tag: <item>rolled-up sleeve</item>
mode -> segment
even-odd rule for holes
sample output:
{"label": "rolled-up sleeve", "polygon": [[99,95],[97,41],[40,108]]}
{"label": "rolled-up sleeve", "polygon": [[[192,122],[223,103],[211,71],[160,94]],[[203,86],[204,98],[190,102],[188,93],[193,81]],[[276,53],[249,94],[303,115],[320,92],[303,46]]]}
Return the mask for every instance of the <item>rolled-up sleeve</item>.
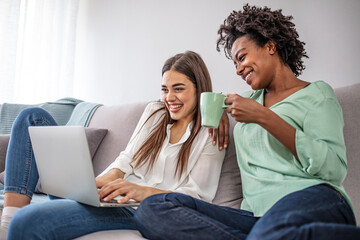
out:
{"label": "rolled-up sleeve", "polygon": [[304,119],[303,130],[297,129],[296,134],[296,148],[298,157],[301,163],[300,165],[295,159],[295,161],[298,167],[311,176],[338,184],[340,184],[345,178],[347,170],[346,155],[346,151],[343,134],[344,121],[343,119],[342,110],[337,100],[332,98],[329,98],[317,104],[313,110],[309,110]]}

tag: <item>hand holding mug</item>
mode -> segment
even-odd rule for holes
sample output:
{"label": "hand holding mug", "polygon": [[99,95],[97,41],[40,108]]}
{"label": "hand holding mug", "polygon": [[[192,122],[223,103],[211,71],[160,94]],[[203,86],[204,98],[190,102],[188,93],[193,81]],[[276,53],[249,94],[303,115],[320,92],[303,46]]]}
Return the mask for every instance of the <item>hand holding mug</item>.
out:
{"label": "hand holding mug", "polygon": [[201,125],[206,127],[213,128],[218,128],[221,117],[224,111],[224,109],[228,107],[229,106],[225,104],[225,98],[226,100],[227,96],[221,93],[206,92],[202,92],[200,98],[200,103],[201,121]]}
{"label": "hand holding mug", "polygon": [[247,98],[242,97],[236,94],[228,94],[226,99],[225,102],[229,106],[226,110],[237,122],[252,123],[258,123],[261,119],[264,107],[253,99]]}

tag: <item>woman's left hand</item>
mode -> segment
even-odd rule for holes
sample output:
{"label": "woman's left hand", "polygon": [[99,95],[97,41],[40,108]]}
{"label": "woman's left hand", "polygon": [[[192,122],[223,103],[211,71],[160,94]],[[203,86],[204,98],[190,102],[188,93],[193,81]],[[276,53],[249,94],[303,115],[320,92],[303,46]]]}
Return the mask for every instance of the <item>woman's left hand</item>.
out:
{"label": "woman's left hand", "polygon": [[209,128],[209,135],[212,137],[213,145],[216,145],[217,140],[218,142],[218,146],[219,150],[221,150],[228,147],[230,141],[229,138],[229,119],[227,113],[224,111],[220,120],[219,127],[217,128]]}
{"label": "woman's left hand", "polygon": [[170,192],[154,188],[142,186],[127,181],[123,179],[117,179],[103,186],[99,191],[99,197],[100,199],[104,198],[105,201],[109,201],[116,197],[120,195],[124,197],[117,202],[119,203],[125,203],[129,201],[131,199],[133,199],[139,202],[143,201],[143,200],[149,196],[159,193]]}

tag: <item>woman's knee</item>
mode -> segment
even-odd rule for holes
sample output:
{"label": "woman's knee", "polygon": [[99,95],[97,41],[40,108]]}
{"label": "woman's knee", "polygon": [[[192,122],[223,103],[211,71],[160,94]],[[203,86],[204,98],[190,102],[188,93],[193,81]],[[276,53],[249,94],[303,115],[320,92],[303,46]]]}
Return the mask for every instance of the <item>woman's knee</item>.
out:
{"label": "woman's knee", "polygon": [[21,111],[18,116],[17,119],[31,121],[35,122],[40,120],[43,121],[53,121],[53,119],[51,115],[45,110],[41,108],[37,107],[30,107],[32,108],[27,108]]}
{"label": "woman's knee", "polygon": [[142,233],[147,232],[146,228],[147,229],[152,229],[158,221],[164,221],[169,214],[169,210],[186,205],[190,201],[192,200],[192,197],[183,194],[177,193],[164,193],[160,194],[153,195],[145,199],[140,205],[135,213],[134,218],[136,224]]}
{"label": "woman's knee", "polygon": [[159,208],[157,207],[163,204],[162,203],[166,201],[164,197],[165,197],[166,193],[164,194],[158,194],[148,197],[144,200],[143,200],[135,213],[135,219],[140,219],[147,218],[147,216],[153,216],[156,214],[153,214],[155,210],[154,206],[158,206],[155,208]]}
{"label": "woman's knee", "polygon": [[13,216],[9,227],[8,238],[9,239],[35,239],[34,233],[35,234],[40,232],[42,231],[38,229],[41,228],[43,223],[43,218],[42,221],[39,217],[38,212],[31,207],[25,207],[21,209]]}
{"label": "woman's knee", "polygon": [[159,236],[156,235],[153,230],[156,225],[159,221],[164,221],[161,219],[162,213],[167,211],[166,202],[167,202],[166,198],[167,193],[163,194],[159,194],[153,195],[149,197],[142,201],[142,202],[136,211],[134,215],[134,220],[138,230],[139,230],[144,237],[152,239],[158,239]]}
{"label": "woman's knee", "polygon": [[71,225],[75,215],[77,219],[81,218],[81,211],[84,207],[82,205],[74,201],[65,199],[66,200],[58,200],[48,201],[28,205],[19,210],[13,217],[9,226],[8,239],[60,239],[62,233],[59,233],[59,229],[66,228],[69,224]]}
{"label": "woman's knee", "polygon": [[164,194],[159,194],[153,195],[145,199],[138,208],[135,215],[136,216],[140,218],[145,216],[145,217],[149,216],[160,215],[154,213],[160,213],[160,212],[169,210],[169,209],[177,206],[181,206],[192,198],[189,196],[183,194],[177,193],[162,193]]}
{"label": "woman's knee", "polygon": [[30,107],[32,108],[27,108],[21,111],[17,117],[14,122],[13,129],[19,128],[23,128],[25,126],[35,126],[40,125],[38,126],[47,125],[56,125],[56,122],[50,114],[45,110],[41,108],[35,107]]}

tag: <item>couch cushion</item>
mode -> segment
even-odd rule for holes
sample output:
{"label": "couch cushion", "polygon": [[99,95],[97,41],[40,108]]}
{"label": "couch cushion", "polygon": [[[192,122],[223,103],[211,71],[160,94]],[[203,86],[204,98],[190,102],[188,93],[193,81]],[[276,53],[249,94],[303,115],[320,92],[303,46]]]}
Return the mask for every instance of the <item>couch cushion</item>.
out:
{"label": "couch cushion", "polygon": [[105,128],[109,130],[97,152],[94,157],[93,161],[95,174],[97,175],[103,171],[108,166],[109,166],[126,146],[148,102],[142,102],[140,103],[136,103],[111,106],[102,106],[97,109],[92,118],[89,124],[89,127],[96,128]]}
{"label": "couch cushion", "polygon": [[335,93],[341,105],[342,106],[345,124],[344,129],[344,133],[347,156],[348,172],[347,176],[344,182],[344,186],[346,191],[349,195],[352,201],[357,219],[358,226],[360,223],[360,193],[359,189],[360,181],[360,116],[360,93],[360,84],[355,84],[350,86],[335,89]]}
{"label": "couch cushion", "polygon": [[107,231],[101,231],[82,236],[78,238],[77,238],[73,240],[97,240],[101,239],[112,240],[137,240],[144,239],[139,231],[135,230],[109,230]]}
{"label": "couch cushion", "polygon": [[227,151],[225,157],[222,167],[219,181],[219,185],[214,200],[213,198],[213,203],[219,205],[226,206],[234,208],[239,209],[242,199],[242,190],[241,183],[240,172],[237,161],[235,148],[233,136],[233,129],[236,123],[236,121],[231,117],[229,117],[230,129],[229,128],[230,143],[226,151]]}
{"label": "couch cushion", "polygon": [[95,128],[85,128],[85,131],[89,147],[89,149],[92,160],[95,155],[97,150],[101,143],[108,131],[107,129]]}

